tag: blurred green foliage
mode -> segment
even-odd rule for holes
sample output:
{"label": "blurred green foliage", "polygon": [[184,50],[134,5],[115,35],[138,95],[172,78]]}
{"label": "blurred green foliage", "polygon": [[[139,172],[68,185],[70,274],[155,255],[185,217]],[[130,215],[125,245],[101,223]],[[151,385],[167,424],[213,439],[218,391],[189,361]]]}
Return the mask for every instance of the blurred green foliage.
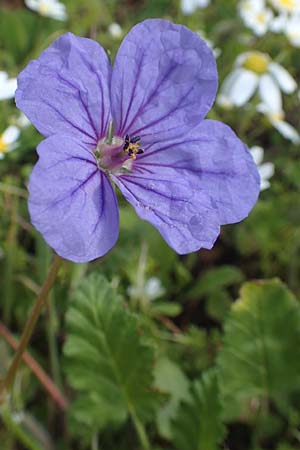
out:
{"label": "blurred green foliage", "polygon": [[[299,147],[287,141],[249,107],[228,111],[215,106],[209,116],[227,122],[249,146],[260,145],[265,148],[265,159],[274,163],[275,172],[270,189],[264,192],[250,216],[243,223],[225,227],[214,249],[180,257],[171,250],[153,227],[137,218],[132,208],[120,198],[121,228],[118,244],[107,256],[88,265],[64,262],[47,308],[40,320],[29,349],[32,356],[43,368],[70,404],[65,410],[59,405],[27,366],[22,366],[8,402],[1,406],[0,450],[78,450],[138,450],[142,449],[201,450],[300,450],[300,206],[300,180]],[[217,61],[221,81],[226,77],[239,53],[251,49],[265,51],[286,67],[296,80],[300,79],[299,49],[292,48],[285,37],[270,33],[259,39],[245,28],[237,13],[237,0],[212,0],[211,6],[184,17],[177,0],[64,0],[69,16],[67,23],[40,16],[26,8],[22,0],[0,0],[0,68],[15,76],[58,36],[68,30],[98,40],[113,59],[122,39],[110,36],[108,28],[112,22],[120,23],[124,35],[136,23],[148,17],[160,17],[184,24],[193,30],[204,32],[222,52]],[[18,339],[24,326],[25,320],[48,270],[53,254],[29,222],[26,185],[30,171],[36,160],[35,148],[42,137],[31,127],[22,129],[19,147],[0,161],[0,322]],[[17,123],[19,114],[12,101],[1,101],[0,106],[0,135],[7,126]],[[4,375],[13,354],[6,335],[0,326],[0,373]],[[284,100],[287,117],[300,130],[299,99],[294,95]],[[153,292],[148,289],[153,278],[160,288]]]}

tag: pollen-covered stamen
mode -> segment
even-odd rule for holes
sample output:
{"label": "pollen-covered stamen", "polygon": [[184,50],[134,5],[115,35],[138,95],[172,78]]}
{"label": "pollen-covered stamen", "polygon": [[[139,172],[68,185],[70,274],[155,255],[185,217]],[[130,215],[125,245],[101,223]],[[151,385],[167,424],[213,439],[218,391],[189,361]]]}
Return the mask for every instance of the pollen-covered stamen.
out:
{"label": "pollen-covered stamen", "polygon": [[144,151],[140,146],[140,140],[141,140],[140,136],[137,136],[131,139],[130,138],[128,134],[125,137],[124,143],[123,150],[128,156],[134,160],[136,160],[137,155],[144,153]]}

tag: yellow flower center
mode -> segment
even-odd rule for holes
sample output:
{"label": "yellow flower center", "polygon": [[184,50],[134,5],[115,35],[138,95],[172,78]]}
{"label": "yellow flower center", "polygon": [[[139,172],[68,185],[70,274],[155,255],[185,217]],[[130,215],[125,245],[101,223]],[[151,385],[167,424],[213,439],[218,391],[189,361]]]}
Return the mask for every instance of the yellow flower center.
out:
{"label": "yellow flower center", "polygon": [[46,15],[49,11],[50,8],[49,7],[47,4],[42,2],[39,6],[38,8],[38,12],[42,15]]}
{"label": "yellow flower center", "polygon": [[278,121],[282,121],[284,118],[284,114],[280,112],[275,112],[277,113],[272,113],[270,116],[271,120]]}
{"label": "yellow flower center", "polygon": [[7,149],[7,145],[1,137],[0,138],[0,153],[5,153],[5,152]]}
{"label": "yellow flower center", "polygon": [[258,74],[262,74],[266,72],[269,64],[269,59],[268,55],[265,54],[260,52],[251,52],[247,57],[244,62],[243,66],[247,69],[254,72]]}
{"label": "yellow flower center", "polygon": [[294,0],[278,0],[279,5],[287,9],[292,10],[294,8],[295,4]]}
{"label": "yellow flower center", "polygon": [[264,13],[265,12],[259,12],[256,17],[257,17],[257,19],[258,23],[263,24],[264,24],[266,17]]}

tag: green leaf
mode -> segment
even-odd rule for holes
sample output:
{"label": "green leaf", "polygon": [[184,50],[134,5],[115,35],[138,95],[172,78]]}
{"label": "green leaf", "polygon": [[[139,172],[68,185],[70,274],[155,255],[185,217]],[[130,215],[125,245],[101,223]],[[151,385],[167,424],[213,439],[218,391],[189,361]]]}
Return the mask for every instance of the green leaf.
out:
{"label": "green leaf", "polygon": [[182,307],[180,304],[173,302],[160,302],[156,301],[158,302],[154,302],[149,305],[149,315],[153,317],[161,316],[161,315],[165,316],[174,317],[178,316],[182,311]]}
{"label": "green leaf", "polygon": [[173,431],[173,439],[176,449],[181,450],[216,450],[225,433],[225,429],[221,420],[221,405],[219,399],[219,392],[216,371],[210,370],[203,374],[202,379],[195,381],[192,385],[189,400],[181,404],[178,410],[177,416],[173,423],[172,429]]}
{"label": "green leaf", "polygon": [[156,404],[156,396],[151,390],[153,378],[153,349],[144,343],[139,331],[137,317],[128,311],[109,283],[103,276],[92,274],[77,289],[72,299],[66,318],[68,336],[64,349],[67,363],[66,368],[68,380],[71,386],[82,394],[77,399],[74,414],[81,423],[85,423],[96,428],[100,428],[109,424],[120,425],[127,419],[129,414],[136,420],[146,421],[152,418]]}
{"label": "green leaf", "polygon": [[193,287],[187,294],[187,299],[199,298],[208,295],[214,294],[220,290],[235,284],[240,283],[243,279],[243,275],[241,271],[237,267],[226,265],[209,270],[204,273],[199,281],[195,283]]}
{"label": "green leaf", "polygon": [[300,388],[300,305],[293,295],[284,284],[277,280],[245,283],[241,290],[240,299],[234,304],[225,324],[225,334],[223,347],[219,354],[218,363],[220,370],[220,385],[228,419],[236,417],[249,406],[251,399],[263,405],[270,400],[276,401],[277,407],[284,407],[290,395]]}
{"label": "green leaf", "polygon": [[160,435],[166,439],[170,439],[172,434],[171,431],[171,422],[175,415],[179,402],[189,396],[188,395],[189,381],[178,365],[169,359],[164,357],[158,360],[155,369],[155,386],[163,393],[168,394],[167,402],[162,406],[157,415],[157,425]]}

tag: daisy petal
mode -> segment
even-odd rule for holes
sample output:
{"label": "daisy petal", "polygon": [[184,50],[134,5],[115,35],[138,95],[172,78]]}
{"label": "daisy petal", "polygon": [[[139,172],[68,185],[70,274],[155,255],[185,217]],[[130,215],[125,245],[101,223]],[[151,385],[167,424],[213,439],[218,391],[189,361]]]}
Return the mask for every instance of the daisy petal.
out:
{"label": "daisy petal", "polygon": [[44,140],[38,147],[39,159],[31,174],[29,186],[29,209],[32,223],[43,236],[49,245],[61,256],[75,262],[87,262],[103,255],[110,250],[117,240],[119,227],[119,218],[116,197],[109,181],[105,174],[97,168],[94,158],[82,144],[69,136],[57,135]]}
{"label": "daisy petal", "polygon": [[215,59],[211,50],[197,34],[180,25],[175,25],[163,20],[149,19],[135,26],[125,38],[117,54],[112,75],[111,92],[112,108],[116,134],[121,137],[127,134],[132,135],[143,135],[143,143],[158,138],[167,139],[173,136],[179,136],[188,131],[205,116],[211,107],[215,97],[217,86],[217,75]]}
{"label": "daisy petal", "polygon": [[259,83],[259,91],[262,102],[265,104],[270,111],[282,111],[282,99],[280,90],[277,84],[269,74],[265,74],[261,76]]}
{"label": "daisy petal", "polygon": [[231,103],[238,107],[243,106],[250,98],[254,93],[258,83],[259,78],[256,74],[250,71],[243,68],[238,68],[225,79],[224,83],[221,89],[221,94],[226,96]]}
{"label": "daisy petal", "polygon": [[263,160],[264,152],[263,148],[259,146],[253,146],[250,150],[250,152],[256,165],[260,165],[261,164]]}
{"label": "daisy petal", "polygon": [[278,64],[272,61],[269,65],[269,70],[270,72],[274,77],[278,83],[280,87],[283,92],[288,94],[292,93],[296,90],[297,86],[296,82],[285,68]]}
{"label": "daisy petal", "polygon": [[9,145],[13,144],[19,138],[20,134],[20,130],[18,127],[14,126],[9,126],[4,132],[1,137],[4,144]]}
{"label": "daisy petal", "polygon": [[261,164],[259,168],[259,172],[262,180],[267,180],[273,176],[274,174],[274,164],[270,162],[266,162],[266,163]]}
{"label": "daisy petal", "polygon": [[[0,100],[5,100],[13,98],[15,94],[15,92],[17,88],[17,79],[13,78],[9,79],[6,78],[8,77],[1,76],[0,79]],[[4,73],[6,76],[5,72],[1,72]]]}
{"label": "daisy petal", "polygon": [[78,137],[87,144],[94,146],[98,139],[105,135],[110,117],[109,90],[111,67],[105,52],[99,44],[89,39],[76,37],[69,32],[58,39],[36,60],[31,62],[18,78],[18,88],[16,94],[16,104],[26,115],[38,130],[47,137],[57,133],[63,133]]}
{"label": "daisy petal", "polygon": [[296,144],[300,142],[300,138],[299,134],[295,128],[291,125],[285,121],[281,120],[275,120],[271,121],[273,126],[279,131],[282,136]]}

